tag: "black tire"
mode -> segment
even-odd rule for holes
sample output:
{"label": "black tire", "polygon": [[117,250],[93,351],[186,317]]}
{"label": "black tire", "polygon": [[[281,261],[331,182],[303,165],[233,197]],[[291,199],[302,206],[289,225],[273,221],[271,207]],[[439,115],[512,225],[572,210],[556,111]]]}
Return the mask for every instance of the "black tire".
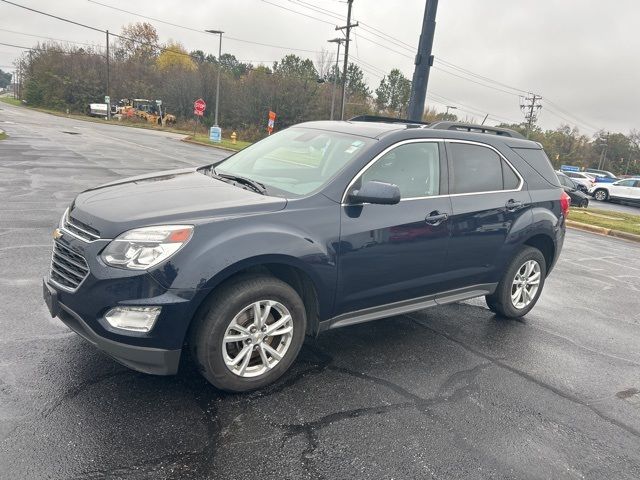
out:
{"label": "black tire", "polygon": [[580,207],[585,208],[587,208],[589,203],[589,200],[587,199],[583,199],[583,200],[580,205]]}
{"label": "black tire", "polygon": [[[491,311],[505,318],[519,318],[527,314],[536,304],[543,289],[546,275],[546,264],[544,256],[538,249],[526,246],[512,259],[494,293],[485,297],[487,305]],[[516,308],[513,303],[511,297],[512,287],[516,274],[525,263],[530,260],[534,260],[539,264],[540,270],[540,282],[537,290],[534,296],[528,305],[523,308]]]}
{"label": "black tire", "polygon": [[[305,338],[307,321],[304,305],[298,293],[287,283],[267,275],[249,275],[236,278],[218,287],[208,299],[194,321],[190,331],[189,344],[192,358],[201,373],[211,384],[220,389],[232,392],[244,392],[261,388],[275,381],[287,371],[297,356]],[[223,339],[227,328],[237,314],[252,303],[266,299],[273,300],[285,306],[291,315],[293,326],[291,342],[283,357],[273,368],[258,376],[247,378],[233,373],[223,359]]]}
{"label": "black tire", "polygon": [[601,201],[606,201],[609,199],[609,195],[607,190],[602,188],[598,188],[600,189],[595,190],[593,195],[596,200]]}

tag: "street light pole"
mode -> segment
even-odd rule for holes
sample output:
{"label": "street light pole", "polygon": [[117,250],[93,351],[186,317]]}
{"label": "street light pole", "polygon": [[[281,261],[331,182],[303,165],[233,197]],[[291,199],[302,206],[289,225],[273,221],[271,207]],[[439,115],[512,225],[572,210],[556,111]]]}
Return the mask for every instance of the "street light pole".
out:
{"label": "street light pole", "polygon": [[331,112],[330,116],[330,120],[334,120],[335,101],[337,84],[338,75],[339,69],[338,67],[339,63],[340,47],[345,39],[339,38],[335,38],[327,41],[330,43],[338,43],[337,49],[337,53],[335,66],[334,79],[332,93]]}
{"label": "street light pole", "polygon": [[219,47],[218,64],[218,68],[216,90],[216,98],[215,107],[214,122],[214,126],[218,126],[218,119],[219,99],[220,85],[221,63],[220,59],[221,55],[221,48],[222,36],[224,32],[219,30],[206,30],[206,32],[219,35]]}

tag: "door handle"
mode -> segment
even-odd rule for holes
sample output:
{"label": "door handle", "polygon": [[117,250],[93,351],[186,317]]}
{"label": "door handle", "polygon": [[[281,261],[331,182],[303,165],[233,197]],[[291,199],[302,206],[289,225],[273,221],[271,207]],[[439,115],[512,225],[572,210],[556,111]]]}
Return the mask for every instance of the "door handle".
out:
{"label": "door handle", "polygon": [[425,222],[430,225],[436,226],[440,224],[448,219],[448,214],[446,213],[441,213],[437,211],[433,211],[435,212],[431,212],[425,219]]}
{"label": "door handle", "polygon": [[512,199],[509,199],[505,205],[506,209],[510,211],[514,211],[523,207],[524,206],[524,202]]}

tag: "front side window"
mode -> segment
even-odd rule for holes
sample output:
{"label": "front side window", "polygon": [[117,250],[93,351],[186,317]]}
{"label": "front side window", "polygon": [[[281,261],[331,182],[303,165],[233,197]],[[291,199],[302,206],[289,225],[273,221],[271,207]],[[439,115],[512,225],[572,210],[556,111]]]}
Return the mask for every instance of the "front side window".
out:
{"label": "front side window", "polygon": [[438,195],[440,191],[440,171],[439,148],[438,144],[433,142],[416,142],[398,146],[385,154],[363,173],[361,179],[363,183],[369,181],[376,181],[394,184],[398,186],[403,199]]}
{"label": "front side window", "polygon": [[517,189],[520,181],[513,169],[492,149],[478,145],[459,143],[448,143],[447,149],[451,159],[450,166],[450,190],[452,194],[476,193]]}
{"label": "front side window", "polygon": [[241,176],[265,184],[268,194],[294,195],[299,196],[306,195],[322,187],[340,170],[360,156],[361,152],[377,141],[370,138],[329,131],[292,127],[270,136],[242,150],[215,166],[215,173]]}

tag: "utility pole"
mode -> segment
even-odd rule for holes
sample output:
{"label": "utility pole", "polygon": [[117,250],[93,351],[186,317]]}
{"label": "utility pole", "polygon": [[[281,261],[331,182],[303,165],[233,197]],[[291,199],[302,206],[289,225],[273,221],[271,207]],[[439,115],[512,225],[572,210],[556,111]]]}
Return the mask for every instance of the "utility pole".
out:
{"label": "utility pole", "polygon": [[109,99],[107,106],[107,119],[109,120],[111,115],[110,92],[110,61],[109,38],[109,32],[110,31],[106,30],[106,94]]}
{"label": "utility pole", "polygon": [[334,120],[335,100],[336,95],[337,83],[339,72],[339,66],[338,68],[339,63],[340,47],[345,40],[341,38],[335,38],[327,41],[330,43],[337,43],[337,51],[335,67],[332,94],[331,109],[330,120]]}
{"label": "utility pole", "polygon": [[221,68],[222,68],[220,59],[221,55],[221,48],[222,36],[224,32],[219,30],[206,30],[206,32],[219,35],[219,47],[218,64],[218,68],[216,86],[216,97],[214,119],[214,126],[218,127],[218,118],[219,100],[220,84],[220,80]]}
{"label": "utility pole", "polygon": [[408,119],[414,121],[422,121],[423,116],[430,69],[433,64],[432,48],[436,25],[435,21],[438,3],[438,0],[426,0],[422,29],[419,41],[418,52],[415,58],[415,67],[412,81],[410,98],[407,113]]}
{"label": "utility pole", "polygon": [[533,126],[537,120],[538,113],[542,106],[539,101],[543,100],[541,96],[534,93],[530,93],[527,97],[521,97],[520,107],[524,114],[525,119],[527,122],[527,138],[529,138],[532,130]]}
{"label": "utility pole", "polygon": [[447,116],[447,119],[449,114],[449,109],[457,109],[457,107],[456,106],[446,105],[446,111],[445,115]]}
{"label": "utility pole", "polygon": [[346,87],[349,48],[351,28],[359,26],[358,21],[351,25],[351,16],[353,0],[347,0],[348,6],[347,25],[342,27],[336,27],[335,30],[346,30],[346,38],[344,39],[345,45],[345,50],[343,67],[342,78],[341,112],[340,119],[344,120],[345,107]]}

